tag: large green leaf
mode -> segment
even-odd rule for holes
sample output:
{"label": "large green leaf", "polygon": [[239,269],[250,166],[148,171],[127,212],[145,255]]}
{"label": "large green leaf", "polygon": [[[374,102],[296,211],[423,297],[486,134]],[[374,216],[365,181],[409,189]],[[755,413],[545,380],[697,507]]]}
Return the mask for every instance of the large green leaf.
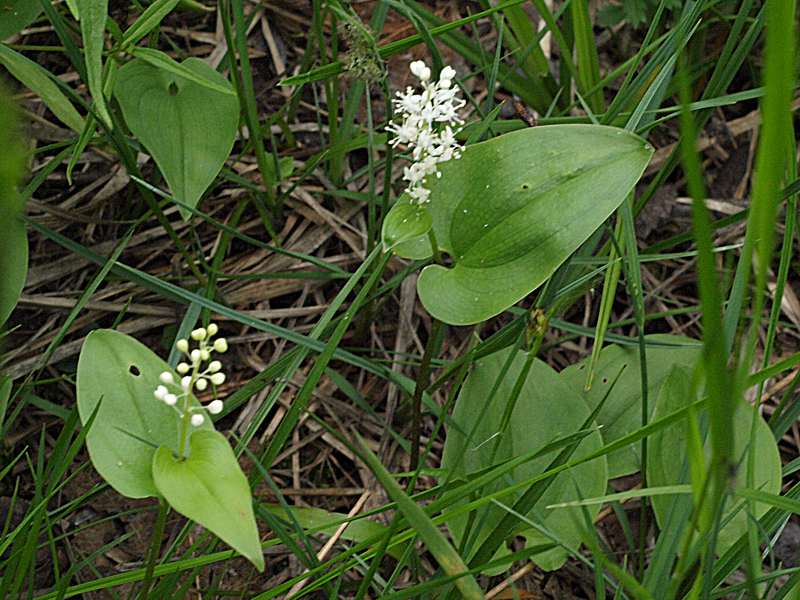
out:
{"label": "large green leaf", "polygon": [[222,434],[209,430],[198,430],[191,434],[189,456],[185,459],[177,459],[170,448],[161,446],[153,456],[152,467],[153,479],[158,490],[174,509],[208,529],[248,559],[260,570],[264,570],[264,560],[257,527],[253,512],[250,489],[247,479],[242,471],[230,446]]}
{"label": "large green leaf", "polygon": [[2,228],[0,235],[0,327],[5,322],[16,305],[26,279],[28,260],[28,244],[25,224],[22,218],[24,207],[23,200],[17,190],[17,185],[22,175],[24,164],[24,153],[20,138],[15,107],[4,91],[0,87],[0,146],[2,154],[0,158],[0,221]]}
{"label": "large green leaf", "polygon": [[[171,370],[169,365],[141,343],[122,333],[107,329],[94,331],[86,338],[79,358],[77,376],[77,395],[80,418],[83,423],[91,416],[98,402],[102,402],[86,441],[90,457],[97,471],[112,487],[125,496],[136,498],[159,495],[150,472],[156,447],[165,446],[173,450],[177,449],[179,420],[174,409],[155,399],[152,394],[159,383],[159,373]],[[206,418],[202,428],[212,428],[210,419]]]}
{"label": "large green leaf", "polygon": [[[734,415],[734,457],[738,464],[735,488],[751,488],[764,492],[779,494],[781,486],[781,463],[779,451],[769,426],[761,418],[757,417],[754,439],[755,460],[752,486],[748,486],[747,465],[752,419],[752,406],[741,401]],[[688,436],[686,422],[679,422],[671,427],[661,430],[650,438],[648,450],[648,483],[655,487],[689,482],[689,468],[687,458]],[[675,367],[669,377],[665,378],[658,397],[654,417],[658,418],[685,407],[694,400],[690,383],[692,376],[690,371],[681,367]],[[747,532],[748,519],[758,519],[769,510],[769,504],[755,503],[755,514],[750,514],[740,499],[728,503],[726,513],[722,516],[723,523],[736,508],[741,508],[720,531],[717,550],[721,555]],[[669,497],[653,497],[652,502],[657,521],[662,526],[666,522],[670,505]],[[710,457],[710,446],[706,444],[706,465]],[[702,410],[699,414],[700,422],[707,417],[707,412]]]}
{"label": "large green leaf", "polygon": [[[561,372],[561,377],[571,389],[581,394],[593,410],[608,395],[597,418],[605,443],[610,443],[642,427],[642,395],[640,362],[638,346],[621,346],[612,344],[602,349],[591,388],[585,392],[585,386],[590,358],[575,364]],[[655,400],[663,382],[674,365],[691,368],[697,363],[702,349],[699,341],[687,337],[656,334],[645,337],[646,349],[649,408],[651,416],[655,407]],[[640,445],[632,444],[608,455],[609,478],[621,477],[638,471],[640,467]]]}
{"label": "large green leaf", "polygon": [[[574,433],[582,428],[590,412],[581,395],[564,383],[557,373],[543,361],[535,360],[511,415],[507,432],[500,433],[501,422],[514,386],[526,359],[525,353],[506,349],[478,360],[465,382],[457,401],[444,445],[443,468],[457,476],[465,476],[498,463],[536,450],[555,439]],[[569,546],[577,546],[582,538],[581,529],[585,521],[580,509],[546,509],[548,505],[602,495],[606,491],[607,471],[605,458],[600,458],[558,475],[527,516],[553,533],[559,541]],[[484,492],[490,493],[506,487],[514,482],[533,477],[543,472],[556,456],[551,454],[539,457],[514,470],[510,477],[489,486]],[[502,508],[492,505],[478,511],[473,520],[473,529],[479,526],[480,530],[465,558],[469,559],[491,529],[505,514]],[[543,569],[556,569],[563,563],[567,553],[561,547],[537,555],[532,558]],[[571,458],[579,458],[601,447],[602,439],[598,432],[592,432],[583,439]],[[467,519],[464,515],[447,521],[457,544],[462,544]],[[511,352],[516,352],[510,368],[500,382],[497,392],[488,404],[492,390]],[[530,529],[521,531],[531,545],[552,541]],[[514,503],[520,493],[508,495],[503,501],[508,507]],[[472,440],[467,439],[474,427],[476,432]],[[495,445],[499,443],[496,454],[492,457]],[[591,515],[596,514],[596,507],[589,510]]]}
{"label": "large green leaf", "polygon": [[28,26],[41,14],[42,8],[39,0],[0,0],[0,41],[4,40]]}
{"label": "large green leaf", "polygon": [[[237,133],[239,114],[239,103],[230,85],[225,78],[200,59],[189,58],[179,65],[164,55],[161,60],[173,65],[172,70],[157,67],[140,58],[131,61],[119,70],[115,87],[115,94],[121,106],[127,125],[151,154],[161,170],[177,200],[192,207],[196,206],[201,196],[214,180],[230,153]],[[181,207],[181,213],[186,220],[192,213]],[[191,73],[192,79],[180,76],[181,71]],[[206,81],[210,85],[201,85],[197,80]],[[223,93],[220,89],[229,89],[230,93]]]}
{"label": "large green leaf", "polygon": [[59,88],[51,79],[47,71],[41,66],[19,53],[4,45],[0,44],[0,63],[18,80],[32,91],[37,94],[58,119],[76,132],[81,133],[84,127],[84,120]]}
{"label": "large green leaf", "polygon": [[[541,284],[611,215],[638,181],[653,151],[644,140],[624,130],[604,126],[582,125],[558,125],[524,129],[467,147],[461,158],[442,165],[441,178],[430,178],[431,201],[427,208],[431,213],[435,235],[440,248],[451,256],[453,266],[430,265],[423,270],[418,281],[418,293],[425,308],[434,316],[448,323],[462,325],[480,322],[503,311],[524,297]],[[412,246],[411,257],[418,258],[420,241],[396,248],[399,253]],[[392,210],[399,210],[407,200],[400,200]]]}

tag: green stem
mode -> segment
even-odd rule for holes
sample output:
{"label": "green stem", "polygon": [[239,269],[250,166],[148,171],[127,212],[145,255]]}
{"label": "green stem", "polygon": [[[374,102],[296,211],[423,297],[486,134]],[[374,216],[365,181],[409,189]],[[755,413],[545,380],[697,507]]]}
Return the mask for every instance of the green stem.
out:
{"label": "green stem", "polygon": [[167,503],[163,498],[159,498],[159,508],[151,538],[151,542],[148,554],[147,562],[142,587],[138,597],[142,600],[146,599],[149,594],[152,583],[155,567],[160,551],[162,539],[164,533],[167,513],[169,508]]}

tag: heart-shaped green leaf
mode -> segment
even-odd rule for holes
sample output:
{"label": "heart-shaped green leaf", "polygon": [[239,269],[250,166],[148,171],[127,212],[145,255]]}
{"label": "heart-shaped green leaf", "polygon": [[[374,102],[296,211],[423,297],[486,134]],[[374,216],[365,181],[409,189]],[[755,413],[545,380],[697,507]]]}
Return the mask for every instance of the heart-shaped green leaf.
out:
{"label": "heart-shaped green leaf", "polygon": [[[467,378],[458,397],[444,446],[443,468],[456,476],[473,473],[509,459],[541,449],[547,443],[580,430],[590,414],[589,408],[578,393],[565,384],[554,370],[541,360],[535,360],[511,414],[507,431],[500,433],[501,423],[514,387],[526,359],[526,354],[508,348],[479,360]],[[546,509],[547,505],[605,494],[607,479],[606,459],[602,457],[559,474],[527,516],[556,535],[561,542],[569,546],[577,546],[582,539],[583,515],[580,510]],[[542,473],[555,458],[556,454],[547,454],[534,459],[515,470],[507,480],[500,480],[482,491],[487,494]],[[471,546],[474,552],[488,535],[491,529],[506,513],[501,507],[491,505],[479,510],[472,521],[480,530]],[[562,548],[556,548],[534,556],[533,561],[546,570],[558,568],[567,556]],[[600,448],[603,440],[598,432],[592,432],[583,439],[571,457],[576,459]],[[463,514],[447,522],[458,546],[464,537],[467,517]],[[521,532],[533,545],[553,541],[534,535],[533,529]],[[516,353],[507,374],[502,375],[503,368],[512,351]],[[522,492],[506,496],[503,503],[510,507]],[[490,402],[491,391],[500,378],[498,390]],[[467,439],[474,427],[476,432],[471,440]],[[593,516],[597,510],[596,506],[589,512]]]}
{"label": "heart-shaped green leaf", "polygon": [[[690,482],[687,458],[688,439],[686,422],[679,422],[654,434],[650,439],[648,451],[647,474],[649,485],[656,487]],[[769,427],[761,417],[757,417],[753,448],[755,455],[752,489],[775,494],[781,491],[781,459],[774,437]],[[683,408],[696,399],[691,393],[692,372],[682,367],[675,367],[664,381],[657,399],[654,418],[659,418]],[[734,413],[734,456],[737,466],[736,488],[748,488],[748,454],[753,413],[750,404],[741,402]],[[761,518],[769,509],[769,505],[756,502],[754,515],[738,500],[727,504],[725,513],[722,517],[723,524],[735,509],[740,509],[721,529],[718,540],[717,552],[722,554],[747,532],[748,520]],[[670,498],[656,496],[651,500],[658,524],[663,527],[670,509]],[[706,417],[706,411],[699,411],[699,416]],[[706,463],[710,458],[710,450],[707,449]]]}
{"label": "heart-shaped green leaf", "polygon": [[32,0],[0,0],[0,41],[4,40],[28,26],[31,23],[38,17],[42,10],[40,2]]}
{"label": "heart-shaped green leaf", "polygon": [[[95,330],[86,338],[79,358],[77,374],[77,398],[80,417],[83,424],[89,419],[99,401],[101,405],[86,440],[90,458],[97,471],[115,490],[126,496],[135,498],[159,495],[152,477],[153,454],[158,446],[165,446],[174,451],[178,446],[179,420],[174,409],[155,399],[153,393],[159,382],[159,373],[171,370],[168,364],[146,347],[131,337],[113,330]],[[211,420],[207,417],[202,427],[212,429]]]}
{"label": "heart-shaped green leaf", "polygon": [[3,225],[3,230],[0,236],[0,327],[5,322],[16,305],[25,282],[28,262],[28,244],[25,224],[22,219],[24,204],[17,188],[24,166],[24,152],[20,141],[21,137],[17,125],[17,111],[10,100],[0,88],[0,146],[4,155],[0,160],[0,221]]}
{"label": "heart-shaped green leaf", "polygon": [[[605,443],[610,443],[641,428],[642,418],[642,394],[639,346],[622,346],[612,344],[602,348],[590,391],[584,391],[590,359],[586,359],[569,367],[561,372],[562,379],[567,382],[572,390],[582,394],[589,406],[593,409],[608,396],[597,418]],[[659,390],[673,366],[694,367],[699,359],[702,349],[700,342],[686,337],[657,334],[645,336],[646,350],[649,406],[651,417]],[[640,469],[640,444],[632,444],[608,455],[609,479],[632,474]]]}
{"label": "heart-shaped green leaf", "polygon": [[[179,65],[164,55],[162,60],[174,65],[172,70],[157,67],[141,59],[134,59],[119,70],[114,90],[129,128],[154,158],[177,200],[192,207],[196,206],[202,195],[214,180],[230,153],[237,133],[239,114],[239,103],[230,85],[225,78],[200,59],[189,58]],[[191,213],[181,207],[182,218],[188,219]],[[180,76],[181,71],[191,73],[192,79]],[[222,93],[222,89],[230,89],[231,93]],[[202,85],[199,81],[207,81],[209,85]]]}
{"label": "heart-shaped green leaf", "polygon": [[404,202],[395,209],[390,211],[383,223],[382,232],[382,240],[385,251],[389,251],[399,245],[424,235],[431,229],[432,221],[430,214],[424,207]]}
{"label": "heart-shaped green leaf", "polygon": [[435,235],[440,248],[451,256],[453,267],[433,265],[424,268],[418,280],[418,294],[425,308],[434,316],[450,324],[463,325],[480,322],[507,309],[541,284],[611,215],[638,181],[652,153],[652,148],[638,136],[617,128],[589,125],[557,125],[524,129],[467,147],[461,158],[442,165],[441,178],[428,178],[432,200],[427,207],[432,216]]}
{"label": "heart-shaped green leaf", "polygon": [[189,458],[178,460],[168,447],[160,447],[153,457],[152,468],[153,479],[158,490],[175,510],[205,527],[252,562],[262,572],[264,568],[264,559],[253,511],[249,484],[237,461],[233,452],[225,437],[216,431],[198,430],[191,434]]}

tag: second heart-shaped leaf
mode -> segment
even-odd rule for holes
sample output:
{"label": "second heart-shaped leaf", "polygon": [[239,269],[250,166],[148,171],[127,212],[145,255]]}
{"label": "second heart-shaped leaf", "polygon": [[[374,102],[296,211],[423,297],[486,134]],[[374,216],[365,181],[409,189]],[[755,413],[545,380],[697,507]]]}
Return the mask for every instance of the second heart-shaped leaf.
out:
{"label": "second heart-shaped leaf", "polygon": [[191,434],[189,458],[179,461],[167,447],[160,447],[153,456],[152,472],[155,484],[159,491],[174,509],[205,527],[247,558],[262,572],[264,568],[264,561],[253,510],[249,484],[237,461],[232,449],[223,435],[215,431],[199,430]]}
{"label": "second heart-shaped leaf", "polygon": [[[120,69],[114,91],[122,109],[128,127],[154,158],[177,200],[194,208],[203,194],[220,171],[232,148],[237,133],[239,117],[239,103],[226,79],[200,59],[190,58],[179,65],[164,55],[164,60],[175,63],[175,70],[159,68],[141,59],[135,59]],[[191,80],[177,74],[182,70],[189,70],[195,77]],[[181,215],[187,220],[191,212],[181,207]],[[231,94],[222,93],[223,88],[231,89]]]}

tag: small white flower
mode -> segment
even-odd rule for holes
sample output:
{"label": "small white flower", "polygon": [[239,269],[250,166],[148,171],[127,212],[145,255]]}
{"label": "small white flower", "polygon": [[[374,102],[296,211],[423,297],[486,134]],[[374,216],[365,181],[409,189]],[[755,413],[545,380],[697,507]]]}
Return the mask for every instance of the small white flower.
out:
{"label": "small white flower", "polygon": [[192,377],[188,375],[182,378],[180,383],[181,387],[185,392],[189,390],[191,386]]}
{"label": "small white flower", "polygon": [[214,373],[210,378],[212,384],[216,385],[220,385],[224,383],[225,379],[226,378],[224,373],[218,372],[219,373]]}
{"label": "small white flower", "polygon": [[225,338],[219,338],[214,341],[213,348],[216,352],[223,353],[227,352],[228,346],[227,342]]}
{"label": "small white flower", "polygon": [[196,427],[200,427],[204,422],[204,416],[201,414],[195,414],[191,416],[191,424]]}
{"label": "small white flower", "polygon": [[222,366],[221,362],[217,360],[216,360],[209,363],[208,370],[211,373],[215,373],[221,370]]}
{"label": "small white flower", "polygon": [[450,65],[442,69],[438,82],[430,82],[431,71],[423,61],[413,61],[409,69],[421,81],[422,91],[421,95],[409,86],[404,93],[397,92],[397,97],[393,102],[400,121],[391,123],[386,130],[393,134],[392,147],[403,144],[408,146],[414,163],[404,169],[404,178],[409,184],[406,191],[414,203],[422,204],[430,201],[430,191],[425,185],[426,178],[433,175],[440,177],[439,164],[448,160],[460,158],[462,149],[455,136],[463,122],[457,113],[466,102],[458,97],[458,88],[452,85],[456,71]]}
{"label": "small white flower", "polygon": [[191,338],[196,341],[200,341],[206,339],[206,329],[201,327],[196,329],[191,332]]}
{"label": "small white flower", "polygon": [[179,374],[183,375],[187,373],[189,373],[188,372],[190,368],[188,364],[184,362],[182,362],[177,365],[176,369]]}
{"label": "small white flower", "polygon": [[189,340],[183,339],[179,339],[176,343],[176,347],[180,352],[187,353],[189,348],[188,341]]}
{"label": "small white flower", "polygon": [[166,387],[162,385],[159,385],[154,392],[154,396],[157,400],[164,401],[165,398],[168,393],[168,391]]}
{"label": "small white flower", "polygon": [[164,371],[159,375],[159,379],[162,383],[167,384],[172,384],[174,383],[174,379],[172,373],[168,372],[169,371]]}
{"label": "small white flower", "polygon": [[217,324],[213,323],[210,323],[207,328],[207,332],[209,337],[212,337],[217,334],[219,328],[218,328]]}
{"label": "small white flower", "polygon": [[170,406],[174,406],[177,402],[177,397],[175,394],[169,393],[167,394],[166,394],[163,400],[166,404]]}
{"label": "small white flower", "polygon": [[210,352],[205,348],[200,350],[200,356],[202,361],[208,361],[210,357]]}
{"label": "small white flower", "polygon": [[207,387],[207,383],[206,379],[198,379],[195,383],[195,387],[200,391],[204,391]]}
{"label": "small white flower", "polygon": [[191,358],[193,364],[195,365],[199,364],[199,363],[201,359],[201,351],[198,349],[193,349],[190,354],[190,358]]}
{"label": "small white flower", "polygon": [[220,400],[215,400],[207,405],[206,410],[211,414],[218,414],[222,411],[223,407],[223,402]]}

